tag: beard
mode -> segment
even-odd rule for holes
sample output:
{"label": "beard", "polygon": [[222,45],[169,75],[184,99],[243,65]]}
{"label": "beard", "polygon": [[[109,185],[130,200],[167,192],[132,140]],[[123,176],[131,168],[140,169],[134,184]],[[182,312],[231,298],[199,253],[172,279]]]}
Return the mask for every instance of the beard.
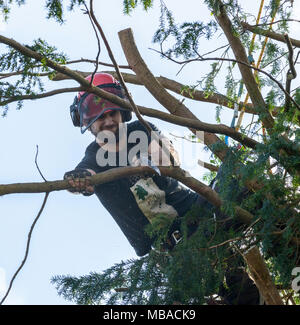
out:
{"label": "beard", "polygon": [[121,137],[122,139],[125,134],[124,131],[124,123],[119,123],[121,124],[116,124],[109,127],[101,128],[103,127],[98,128],[94,126],[94,124],[93,123],[89,129],[92,134],[97,138],[99,137],[99,132],[103,133],[101,137],[102,138],[104,134],[105,139],[106,137],[105,133],[107,132],[107,139],[112,139],[110,138],[114,135],[115,141],[117,143],[119,143]]}

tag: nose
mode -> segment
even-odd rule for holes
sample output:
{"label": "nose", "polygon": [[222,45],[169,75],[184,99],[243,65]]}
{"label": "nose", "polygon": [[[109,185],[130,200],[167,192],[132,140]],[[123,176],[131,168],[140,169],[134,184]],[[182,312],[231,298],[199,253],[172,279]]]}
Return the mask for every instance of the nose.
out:
{"label": "nose", "polygon": [[112,118],[111,114],[108,113],[104,115],[103,120],[103,125],[108,126],[114,124],[113,117]]}

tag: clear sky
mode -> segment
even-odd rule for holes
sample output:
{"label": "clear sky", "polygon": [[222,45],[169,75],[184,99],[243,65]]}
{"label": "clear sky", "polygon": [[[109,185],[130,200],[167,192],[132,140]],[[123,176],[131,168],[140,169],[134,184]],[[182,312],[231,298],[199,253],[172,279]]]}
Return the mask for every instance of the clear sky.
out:
{"label": "clear sky", "polygon": [[[99,272],[123,260],[136,257],[135,253],[114,221],[95,196],[88,197],[73,195],[66,191],[51,192],[43,213],[33,232],[28,260],[16,279],[6,304],[34,304],[49,305],[70,303],[58,296],[55,287],[49,282],[53,275],[68,275],[79,276],[94,272]],[[69,107],[75,95],[69,93],[34,101],[24,102],[24,106],[19,112],[15,109],[17,105],[12,104],[6,118],[0,118],[0,180],[2,184],[42,181],[35,164],[36,146],[39,146],[38,164],[47,180],[61,180],[65,172],[73,169],[82,158],[86,147],[94,138],[87,132],[82,136],[78,128],[74,128],[69,116]],[[28,0],[25,6],[13,8],[7,24],[0,23],[1,34],[14,39],[23,44],[31,44],[33,40],[40,37],[67,54],[70,60],[83,58],[94,59],[97,53],[97,42],[88,18],[80,9],[66,14],[66,24],[60,25],[52,20],[45,20],[44,1]],[[127,64],[118,37],[118,31],[131,26],[138,47],[146,63],[156,76],[162,75],[185,84],[192,84],[201,79],[208,71],[207,63],[190,64],[183,69],[177,77],[180,66],[160,58],[158,54],[148,48],[155,47],[151,41],[159,21],[159,1],[147,14],[140,7],[129,16],[123,16],[122,0],[115,0],[108,2],[95,2],[95,13],[104,30],[119,64]],[[41,206],[45,194],[11,194],[0,198],[0,298],[2,297],[11,278],[24,257],[27,235],[31,225]],[[181,155],[182,167],[189,170],[193,176],[201,179],[206,170],[197,164],[198,158],[208,161],[208,156],[202,150],[203,146],[199,143],[197,151],[192,151],[193,146],[187,141],[180,141],[171,134],[182,136],[189,134],[187,129],[153,119],[147,118],[173,140],[176,147]],[[211,16],[206,7],[199,0],[188,0],[188,6],[179,1],[164,0],[179,21],[203,19],[209,20]],[[215,106],[185,99],[185,103],[202,121],[215,123]],[[129,88],[137,104],[164,110],[158,102],[150,96],[146,89],[128,84]],[[49,82],[45,80],[48,89],[76,86],[75,81]],[[224,109],[221,116],[223,123],[230,124],[233,111]],[[84,71],[93,71],[93,65],[81,64],[70,67]],[[109,62],[103,43],[99,61]],[[256,14],[260,1],[257,1],[253,13]],[[299,1],[295,1],[295,7],[299,14]],[[114,69],[100,66],[98,70],[112,70]],[[0,54],[7,48],[0,44]],[[212,43],[211,48],[215,47],[217,43]],[[205,51],[211,50],[205,45]]]}

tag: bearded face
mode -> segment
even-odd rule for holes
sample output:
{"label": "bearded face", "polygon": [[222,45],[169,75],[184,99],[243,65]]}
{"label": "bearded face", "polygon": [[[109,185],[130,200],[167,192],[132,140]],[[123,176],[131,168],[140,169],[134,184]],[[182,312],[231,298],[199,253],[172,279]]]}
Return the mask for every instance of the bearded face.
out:
{"label": "bearded face", "polygon": [[92,124],[89,129],[92,134],[97,138],[100,132],[102,133],[101,137],[106,137],[106,132],[107,134],[107,138],[109,139],[112,135],[113,134],[115,138],[116,142],[119,142],[119,129],[120,125],[122,122],[122,116],[119,110],[114,110],[105,113]]}

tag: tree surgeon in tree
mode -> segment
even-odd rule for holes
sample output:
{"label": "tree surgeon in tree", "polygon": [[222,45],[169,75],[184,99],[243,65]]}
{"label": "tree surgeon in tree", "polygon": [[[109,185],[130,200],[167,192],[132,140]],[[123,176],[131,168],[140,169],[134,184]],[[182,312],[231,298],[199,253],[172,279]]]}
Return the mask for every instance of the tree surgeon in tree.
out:
{"label": "tree surgeon in tree", "polygon": [[[95,140],[87,148],[84,157],[74,170],[65,173],[64,178],[68,180],[71,187],[69,191],[73,193],[81,193],[86,196],[95,194],[117,223],[138,256],[144,256],[152,249],[155,238],[153,238],[145,231],[145,227],[159,216],[163,216],[169,220],[171,225],[166,239],[161,246],[161,250],[171,250],[181,241],[180,222],[181,218],[195,205],[208,210],[216,218],[224,218],[221,212],[216,210],[208,201],[198,194],[182,186],[177,180],[160,175],[157,165],[169,165],[170,161],[165,152],[147,131],[139,121],[129,122],[133,116],[130,111],[102,98],[90,93],[81,92],[76,96],[73,104],[70,109],[73,125],[81,128],[81,134],[88,130],[95,136]],[[257,289],[244,271],[237,270],[226,277],[228,289],[220,288],[220,293],[228,304],[259,304],[259,295]],[[136,166],[139,165],[147,165],[155,169],[156,175],[130,176],[93,187],[89,181],[89,176],[114,168],[122,166]],[[111,75],[104,73],[98,73],[86,77],[90,82],[93,77],[93,84],[102,89],[123,98],[125,97],[122,87]],[[149,123],[154,132],[161,138],[163,143],[178,163],[178,157],[171,143],[153,124]],[[188,237],[194,232],[198,226],[194,223],[188,226]]]}

